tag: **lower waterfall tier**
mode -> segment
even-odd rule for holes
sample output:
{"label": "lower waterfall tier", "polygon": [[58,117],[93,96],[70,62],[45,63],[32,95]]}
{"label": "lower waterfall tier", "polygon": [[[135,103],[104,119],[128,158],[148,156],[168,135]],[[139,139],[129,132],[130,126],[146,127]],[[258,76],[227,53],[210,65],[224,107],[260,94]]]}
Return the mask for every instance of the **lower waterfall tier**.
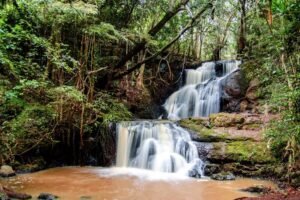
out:
{"label": "lower waterfall tier", "polygon": [[118,136],[117,157],[117,167],[132,167],[151,170],[160,172],[177,173],[189,176],[197,176],[199,177],[203,175],[203,163],[199,157],[197,149],[191,139],[189,134],[186,130],[175,124],[170,122],[148,121],[136,121],[132,122],[123,122],[118,124],[117,129]]}

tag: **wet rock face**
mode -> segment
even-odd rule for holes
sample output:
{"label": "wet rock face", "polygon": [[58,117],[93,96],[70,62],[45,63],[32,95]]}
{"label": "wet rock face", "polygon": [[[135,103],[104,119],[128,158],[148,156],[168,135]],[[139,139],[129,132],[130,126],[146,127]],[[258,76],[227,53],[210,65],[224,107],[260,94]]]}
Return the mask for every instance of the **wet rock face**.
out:
{"label": "wet rock face", "polygon": [[0,177],[8,177],[15,176],[16,174],[12,167],[7,165],[2,165],[0,169]]}
{"label": "wet rock face", "polygon": [[245,96],[248,101],[253,102],[258,99],[257,91],[259,86],[259,84],[260,84],[258,79],[252,79],[254,80],[250,81],[249,86],[246,92],[246,95]]}
{"label": "wet rock face", "polygon": [[197,178],[201,178],[201,175],[197,169],[193,169],[188,172],[189,177]]}
{"label": "wet rock face", "polygon": [[207,176],[211,176],[211,175],[219,173],[221,170],[220,166],[217,164],[213,164],[209,163],[211,164],[207,164],[204,169],[204,175]]}
{"label": "wet rock face", "polygon": [[211,177],[211,179],[216,180],[222,181],[229,180],[234,180],[236,179],[234,175],[232,173],[228,172],[220,172],[222,173],[213,174]]}
{"label": "wet rock face", "polygon": [[223,92],[222,95],[222,101],[221,110],[224,111],[231,112],[235,112],[240,110],[240,106],[239,105],[241,100],[244,96],[246,91],[246,84],[242,74],[241,71],[236,71],[227,77],[222,83]]}

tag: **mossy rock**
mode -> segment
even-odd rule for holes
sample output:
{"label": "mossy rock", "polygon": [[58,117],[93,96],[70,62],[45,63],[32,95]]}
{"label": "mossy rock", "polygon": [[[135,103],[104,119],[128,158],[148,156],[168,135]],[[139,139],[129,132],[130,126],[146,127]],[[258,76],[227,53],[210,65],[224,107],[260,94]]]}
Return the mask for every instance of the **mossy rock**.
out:
{"label": "mossy rock", "polygon": [[233,113],[235,114],[229,113],[219,113],[215,114],[211,114],[209,117],[209,119],[211,126],[218,127],[229,127],[242,125],[245,120],[244,117],[240,114]]}
{"label": "mossy rock", "polygon": [[222,166],[222,170],[232,172],[237,175],[248,177],[264,177],[269,178],[267,177],[277,178],[283,176],[281,175],[285,173],[285,168],[282,166],[276,163],[258,164],[244,164],[237,162],[233,162],[235,163],[227,163],[223,165]]}
{"label": "mossy rock", "polygon": [[258,130],[262,129],[262,124],[245,124],[247,125],[243,125],[242,129],[245,130]]}
{"label": "mossy rock", "polygon": [[37,158],[32,158],[34,159],[33,162],[29,163],[22,164],[20,163],[15,163],[15,166],[18,173],[30,173],[42,170],[46,168],[46,161],[41,157],[35,157]]}
{"label": "mossy rock", "polygon": [[199,142],[221,142],[238,141],[242,141],[251,140],[251,138],[239,136],[233,136],[227,133],[221,133],[216,131],[212,128],[209,127],[209,124],[207,119],[199,118],[194,118],[192,119],[187,119],[181,120],[179,121],[179,125],[191,131],[192,133],[191,135],[193,140]]}
{"label": "mossy rock", "polygon": [[219,172],[221,173],[213,174],[211,177],[211,179],[216,180],[222,181],[229,180],[234,180],[237,178],[230,172]]}
{"label": "mossy rock", "polygon": [[273,163],[276,161],[269,150],[268,151],[267,146],[265,142],[242,141],[233,141],[235,142],[223,143],[214,143],[212,148],[208,156],[208,159],[214,162],[231,162],[252,163]]}

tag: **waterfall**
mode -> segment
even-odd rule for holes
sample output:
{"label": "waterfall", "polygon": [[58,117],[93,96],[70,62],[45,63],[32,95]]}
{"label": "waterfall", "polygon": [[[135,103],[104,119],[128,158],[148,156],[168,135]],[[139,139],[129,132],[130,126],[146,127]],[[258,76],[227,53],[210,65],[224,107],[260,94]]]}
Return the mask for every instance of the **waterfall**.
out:
{"label": "waterfall", "polygon": [[205,117],[212,113],[216,113],[220,111],[220,104],[222,93],[221,82],[229,75],[238,69],[238,65],[240,64],[240,61],[220,61],[218,62],[209,62],[203,63],[200,67],[195,70],[189,69],[185,70],[186,78],[185,83],[179,90],[175,92],[168,98],[163,106],[168,114],[168,119],[179,119],[191,117]]}
{"label": "waterfall", "polygon": [[201,177],[203,174],[203,162],[199,158],[197,149],[195,145],[192,141],[188,132],[174,123],[161,121],[134,121],[130,122],[122,122],[117,125],[118,140],[117,145],[117,161],[116,163],[117,167],[130,167],[153,170],[159,172],[177,173],[183,175],[197,177]]}

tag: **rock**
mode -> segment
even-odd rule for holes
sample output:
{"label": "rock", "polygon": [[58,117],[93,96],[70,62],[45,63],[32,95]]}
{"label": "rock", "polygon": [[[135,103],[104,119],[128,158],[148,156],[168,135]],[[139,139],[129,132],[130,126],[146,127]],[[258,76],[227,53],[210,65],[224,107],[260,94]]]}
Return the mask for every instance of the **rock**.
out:
{"label": "rock", "polygon": [[198,152],[199,158],[204,161],[205,161],[209,152],[212,147],[212,144],[207,142],[194,142],[196,141],[192,142],[196,145]]}
{"label": "rock", "polygon": [[251,102],[253,102],[258,99],[258,97],[257,90],[260,84],[258,79],[252,79],[254,80],[250,81],[248,89],[247,89],[245,97]]}
{"label": "rock", "polygon": [[243,76],[242,72],[239,70],[229,75],[221,82],[223,90],[221,98],[222,100],[222,105],[221,109],[222,111],[231,112],[235,112],[239,111],[240,107],[239,108],[240,99],[243,98],[246,92],[247,84],[245,80],[246,80]]}
{"label": "rock", "polygon": [[228,172],[220,172],[222,173],[213,174],[211,177],[211,179],[223,181],[226,180],[235,180],[235,177],[232,173]]}
{"label": "rock", "polygon": [[58,199],[58,196],[48,193],[41,193],[38,197],[39,200],[54,200]]}
{"label": "rock", "polygon": [[4,193],[0,192],[0,200],[9,200],[9,197]]}
{"label": "rock", "polygon": [[90,196],[82,196],[81,195],[80,200],[89,200],[93,198]]}
{"label": "rock", "polygon": [[34,172],[39,171],[46,168],[46,163],[44,159],[40,157],[36,157],[32,163],[22,164],[20,164],[16,166],[16,169],[18,173],[30,173]]}
{"label": "rock", "polygon": [[234,114],[228,113],[218,113],[216,114],[212,114],[209,116],[209,120],[211,125],[217,127],[228,127],[237,126],[243,123],[245,120],[243,116],[244,115],[233,113]]}
{"label": "rock", "polygon": [[207,156],[208,161],[216,163],[233,162],[249,163],[256,164],[269,163],[273,163],[277,160],[272,156],[271,151],[267,149],[267,144],[264,142],[242,141],[234,141],[232,142],[227,142],[229,143],[221,142],[213,143],[213,146]]}
{"label": "rock", "polygon": [[7,196],[8,198],[9,199],[16,199],[25,200],[33,198],[31,197],[33,196],[23,193],[19,193],[12,190],[8,188],[4,187],[3,188],[0,184],[0,194],[3,194],[5,199]]}
{"label": "rock", "polygon": [[197,169],[193,169],[188,172],[189,177],[197,178],[201,178],[201,174],[199,173]]}
{"label": "rock", "polygon": [[207,118],[205,121],[203,119],[199,120],[198,118],[194,119],[195,118],[192,118],[188,119],[184,119],[179,121],[180,126],[181,126],[189,130],[190,130],[191,138],[193,141],[202,142],[213,142],[234,141],[242,141],[249,140],[252,138],[234,135],[233,135],[209,127],[209,124],[207,124],[208,120]]}
{"label": "rock", "polygon": [[206,165],[204,169],[204,175],[207,176],[211,176],[213,174],[219,173],[221,170],[219,165],[217,164],[206,164]]}
{"label": "rock", "polygon": [[244,100],[240,102],[240,110],[241,112],[245,112],[246,110],[250,109],[249,106],[249,102],[246,100]]}
{"label": "rock", "polygon": [[270,188],[268,188],[262,185],[258,185],[256,186],[252,186],[247,188],[241,189],[241,191],[253,193],[265,194],[269,192],[270,190]]}
{"label": "rock", "polygon": [[2,165],[0,169],[0,177],[8,177],[15,176],[16,174],[12,167],[7,165]]}

